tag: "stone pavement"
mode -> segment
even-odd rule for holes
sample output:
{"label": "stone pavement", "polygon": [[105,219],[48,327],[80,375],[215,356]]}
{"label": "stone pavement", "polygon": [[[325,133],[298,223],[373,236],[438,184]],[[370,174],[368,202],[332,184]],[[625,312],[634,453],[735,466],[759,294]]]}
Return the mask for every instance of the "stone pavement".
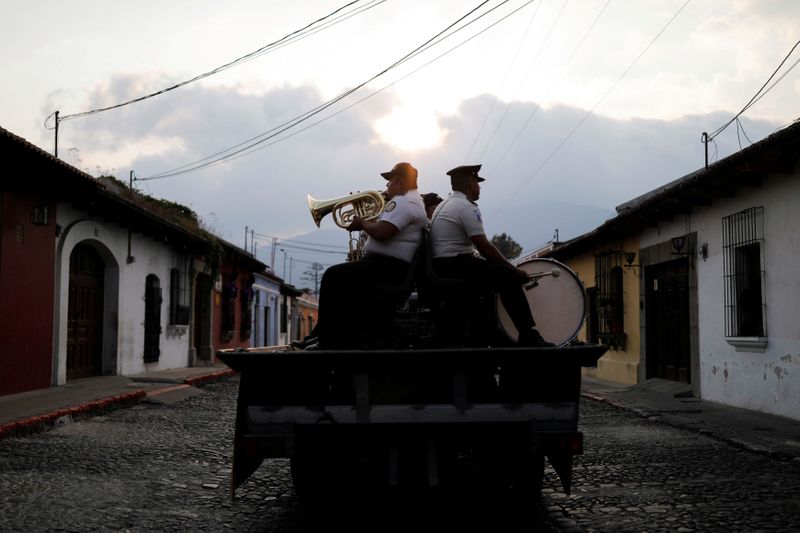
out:
{"label": "stone pavement", "polygon": [[[800,422],[791,419],[723,405],[690,397],[686,385],[660,380],[650,380],[638,385],[629,386],[583,377],[582,395],[588,399],[607,403],[650,419],[710,436],[758,453],[800,464]],[[164,403],[179,401],[198,392],[194,385],[236,375],[226,365],[174,369],[129,376],[103,376],[73,380],[62,386],[0,397],[0,438],[40,431],[119,407],[123,407],[146,401]]]}
{"label": "stone pavement", "polygon": [[592,378],[584,377],[582,381],[582,395],[586,398],[607,403],[649,419],[709,436],[748,450],[778,459],[791,461],[800,465],[800,421],[750,410],[732,407],[691,397],[688,386],[660,379],[652,379],[637,385],[621,385]]}
{"label": "stone pavement", "polygon": [[214,365],[173,369],[128,376],[101,376],[72,380],[64,385],[0,397],[0,439],[44,430],[80,419],[99,414],[110,409],[129,406],[144,401],[167,403],[181,400],[198,392],[194,385],[226,378],[236,374],[225,365]]}

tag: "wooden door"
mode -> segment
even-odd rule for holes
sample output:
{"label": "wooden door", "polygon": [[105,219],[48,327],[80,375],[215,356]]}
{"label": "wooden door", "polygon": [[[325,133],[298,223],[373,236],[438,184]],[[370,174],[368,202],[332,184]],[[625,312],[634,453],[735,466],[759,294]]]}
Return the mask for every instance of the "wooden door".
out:
{"label": "wooden door", "polygon": [[70,256],[70,270],[68,304],[67,360],[67,379],[73,379],[92,376],[101,374],[103,314],[104,262],[97,252],[89,245],[77,245]]}
{"label": "wooden door", "polygon": [[688,258],[680,259],[646,267],[646,361],[646,378],[659,378],[691,384],[690,324],[689,317],[689,269]]}

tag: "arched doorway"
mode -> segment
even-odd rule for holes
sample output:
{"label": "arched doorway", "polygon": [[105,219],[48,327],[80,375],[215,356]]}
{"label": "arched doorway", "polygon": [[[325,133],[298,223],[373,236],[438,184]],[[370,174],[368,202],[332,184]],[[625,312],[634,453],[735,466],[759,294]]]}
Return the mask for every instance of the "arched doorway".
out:
{"label": "arched doorway", "polygon": [[78,244],[71,253],[69,266],[70,270],[69,282],[67,342],[67,380],[98,375],[102,373],[103,310],[104,292],[105,265],[97,250],[86,244]]}

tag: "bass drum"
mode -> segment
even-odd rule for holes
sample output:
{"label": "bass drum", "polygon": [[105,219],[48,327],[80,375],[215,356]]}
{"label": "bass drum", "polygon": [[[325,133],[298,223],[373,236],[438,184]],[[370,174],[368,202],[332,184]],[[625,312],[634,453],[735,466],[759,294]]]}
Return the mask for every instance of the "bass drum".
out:
{"label": "bass drum", "polygon": [[[530,274],[548,274],[539,278],[532,287],[525,289],[526,295],[537,329],[545,340],[553,343],[558,347],[566,345],[576,337],[583,325],[586,313],[586,297],[583,285],[576,274],[566,266],[550,258],[536,258],[524,262],[516,266]],[[496,297],[496,308],[499,326],[512,341],[517,342],[519,333],[499,297]],[[556,276],[552,275],[555,270]]]}

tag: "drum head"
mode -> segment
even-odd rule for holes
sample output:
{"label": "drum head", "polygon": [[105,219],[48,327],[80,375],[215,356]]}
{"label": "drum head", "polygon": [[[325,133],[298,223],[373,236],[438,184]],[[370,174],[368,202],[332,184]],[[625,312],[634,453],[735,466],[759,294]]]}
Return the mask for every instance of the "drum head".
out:
{"label": "drum head", "polygon": [[[560,346],[566,345],[576,337],[583,325],[586,312],[586,298],[583,285],[573,271],[557,261],[547,258],[536,258],[525,262],[517,266],[529,274],[550,273],[555,269],[559,271],[559,276],[547,275],[539,278],[535,286],[525,291],[526,295],[537,329],[545,340]],[[498,321],[501,328],[512,341],[516,342],[519,334],[498,296],[496,300]]]}

